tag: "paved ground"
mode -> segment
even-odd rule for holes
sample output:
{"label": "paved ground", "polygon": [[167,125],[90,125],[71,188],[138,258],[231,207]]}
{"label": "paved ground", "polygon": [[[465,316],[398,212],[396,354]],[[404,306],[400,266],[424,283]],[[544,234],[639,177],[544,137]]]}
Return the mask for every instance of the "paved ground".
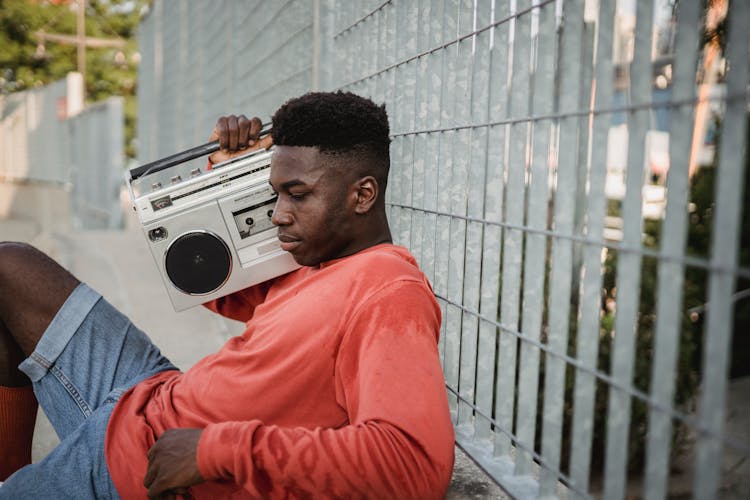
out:
{"label": "paved ground", "polygon": [[[142,234],[139,230],[109,231],[75,231],[64,234],[41,232],[34,222],[0,218],[0,241],[7,240],[27,241],[47,252],[98,291],[148,333],[165,354],[178,366],[186,368],[205,355],[216,350],[231,336],[241,332],[243,324],[224,319],[199,307],[179,313],[174,313]],[[447,497],[452,500],[473,499],[506,498],[500,489],[457,448],[453,483]],[[33,452],[34,461],[39,459],[58,443],[56,435],[41,413],[37,423]]]}

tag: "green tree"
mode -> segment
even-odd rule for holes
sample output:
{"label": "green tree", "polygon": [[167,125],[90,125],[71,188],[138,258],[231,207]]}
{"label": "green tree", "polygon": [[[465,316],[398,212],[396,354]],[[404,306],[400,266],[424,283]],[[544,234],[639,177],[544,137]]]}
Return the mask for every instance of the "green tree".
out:
{"label": "green tree", "polygon": [[[75,2],[60,2],[20,0],[0,0],[0,93],[6,94],[46,85],[62,78],[69,72],[77,70],[77,52],[75,46],[53,42],[40,43],[36,35],[37,31],[70,35],[76,35],[76,13],[74,9]],[[95,102],[114,95],[124,96],[125,101],[125,150],[128,157],[135,157],[134,142],[136,102],[135,102],[138,56],[135,34],[140,18],[141,9],[148,4],[148,0],[88,0],[86,7],[86,36],[124,40],[124,48],[87,48],[85,82],[87,102]]]}

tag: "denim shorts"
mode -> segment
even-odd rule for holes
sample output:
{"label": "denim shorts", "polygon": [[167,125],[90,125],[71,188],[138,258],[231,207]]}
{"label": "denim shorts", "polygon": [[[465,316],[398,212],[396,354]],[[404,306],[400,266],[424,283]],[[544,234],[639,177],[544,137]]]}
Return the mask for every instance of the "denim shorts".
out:
{"label": "denim shorts", "polygon": [[18,366],[32,380],[35,393],[40,405],[61,440],[60,444],[42,461],[22,468],[7,479],[0,487],[0,499],[20,498],[53,499],[119,498],[111,479],[104,455],[105,432],[112,410],[122,394],[137,383],[159,372],[177,369],[131,321],[85,284],[80,284],[68,298],[48,327],[33,353]]}

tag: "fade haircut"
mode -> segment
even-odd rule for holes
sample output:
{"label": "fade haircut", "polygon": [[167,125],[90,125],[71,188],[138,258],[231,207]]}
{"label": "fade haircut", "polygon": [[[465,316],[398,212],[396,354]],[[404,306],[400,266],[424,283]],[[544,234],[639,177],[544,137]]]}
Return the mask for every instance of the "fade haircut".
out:
{"label": "fade haircut", "polygon": [[335,91],[337,92],[312,92],[289,100],[278,109],[272,118],[272,135],[274,144],[281,146],[300,146],[317,147],[321,154],[355,161],[347,163],[350,169],[352,164],[357,165],[357,175],[373,175],[381,186],[385,187],[390,162],[389,149],[390,141],[388,119],[384,104],[379,106],[371,100],[349,92]]}

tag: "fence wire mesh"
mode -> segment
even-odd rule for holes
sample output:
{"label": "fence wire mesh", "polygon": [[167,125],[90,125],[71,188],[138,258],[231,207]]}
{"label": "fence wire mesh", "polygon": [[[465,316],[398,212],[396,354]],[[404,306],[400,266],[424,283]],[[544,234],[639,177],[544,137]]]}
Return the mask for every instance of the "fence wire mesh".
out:
{"label": "fence wire mesh", "polygon": [[[74,226],[91,229],[119,228],[123,222],[119,194],[124,164],[123,139],[124,119],[123,98],[113,97],[83,109],[81,95],[79,107],[72,103],[80,92],[82,82],[80,74],[70,73],[67,78],[41,88],[0,97],[0,182],[6,189],[2,202],[3,210],[14,211],[14,205],[28,205],[15,215],[28,217],[30,213],[54,215],[65,214],[68,206],[56,208],[42,196],[39,201],[30,195],[28,200],[8,199],[17,198],[10,186],[29,186],[69,194],[63,197],[69,201]],[[67,223],[58,220],[58,227],[64,228]]]}
{"label": "fence wire mesh", "polygon": [[750,4],[744,1],[524,0],[298,0],[252,3],[228,0],[210,3],[156,2],[140,30],[139,133],[141,160],[148,161],[202,141],[219,114],[245,111],[265,118],[288,98],[318,88],[351,90],[387,104],[392,129],[391,170],[386,201],[396,242],[410,248],[431,281],[444,313],[440,349],[459,444],[512,495],[622,498],[633,495],[654,498],[690,494],[697,498],[748,496],[750,365],[747,331],[750,327],[750,206],[747,195],[748,79]]}

